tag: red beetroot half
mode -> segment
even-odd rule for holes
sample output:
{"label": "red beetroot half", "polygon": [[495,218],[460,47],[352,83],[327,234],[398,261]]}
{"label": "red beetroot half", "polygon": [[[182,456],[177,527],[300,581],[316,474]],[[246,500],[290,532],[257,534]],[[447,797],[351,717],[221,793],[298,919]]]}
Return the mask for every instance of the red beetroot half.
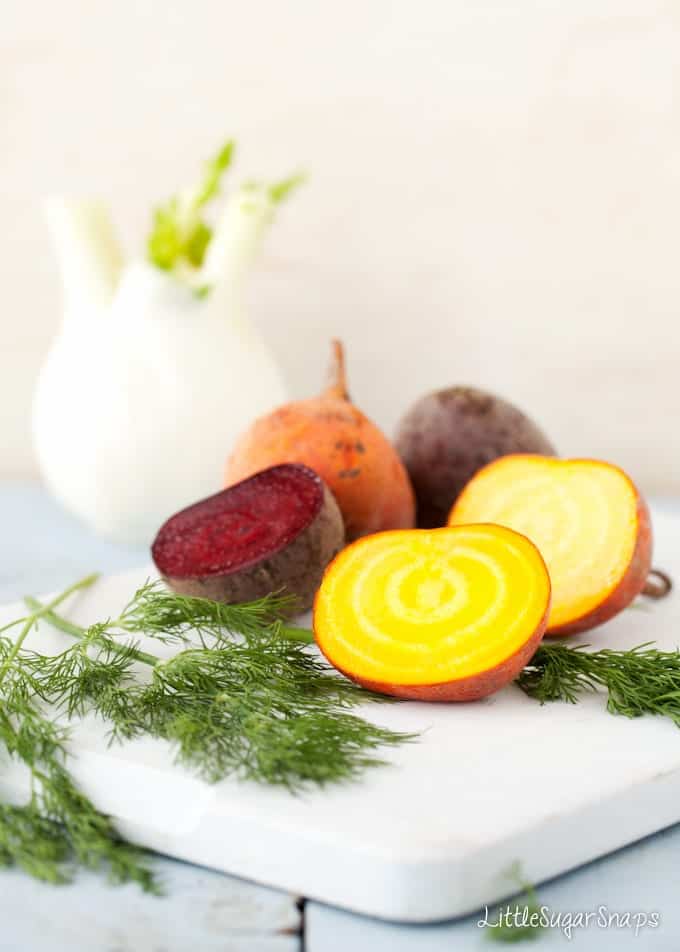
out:
{"label": "red beetroot half", "polygon": [[264,470],[173,515],[161,527],[152,546],[153,561],[168,585],[178,593],[232,603],[255,600],[273,592],[281,592],[297,597],[291,612],[300,613],[310,608],[326,566],[345,544],[343,520],[333,495],[315,472],[302,464],[282,464]]}

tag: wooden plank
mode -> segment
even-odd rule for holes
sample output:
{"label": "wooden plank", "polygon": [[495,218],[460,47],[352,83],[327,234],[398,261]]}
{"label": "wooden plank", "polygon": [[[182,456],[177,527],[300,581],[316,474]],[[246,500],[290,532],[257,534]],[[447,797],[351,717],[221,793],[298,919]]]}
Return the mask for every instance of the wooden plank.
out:
{"label": "wooden plank", "polygon": [[25,594],[58,589],[91,572],[114,573],[142,565],[149,561],[148,549],[119,545],[96,536],[83,525],[57,505],[40,486],[33,484],[0,484],[0,517],[3,527],[3,537],[0,549],[0,602],[6,602],[21,598]]}
{"label": "wooden plank", "polygon": [[18,870],[0,871],[0,952],[156,952],[187,952],[193,950],[205,952],[298,952],[301,948],[302,912],[294,897],[244,881],[159,857],[156,862],[166,893],[161,897],[147,896],[134,884],[116,888],[94,874],[81,874],[72,885],[58,887],[39,883]]}

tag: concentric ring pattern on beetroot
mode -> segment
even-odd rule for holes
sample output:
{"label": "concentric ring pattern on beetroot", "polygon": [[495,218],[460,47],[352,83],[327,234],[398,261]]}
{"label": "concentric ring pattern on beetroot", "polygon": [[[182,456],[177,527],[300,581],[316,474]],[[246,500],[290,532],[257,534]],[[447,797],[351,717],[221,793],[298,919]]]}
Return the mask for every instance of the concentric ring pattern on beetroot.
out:
{"label": "concentric ring pattern on beetroot", "polygon": [[184,594],[197,595],[227,602],[249,601],[273,592],[284,592],[297,597],[296,611],[309,608],[326,565],[344,544],[344,529],[341,515],[333,496],[319,476],[302,464],[282,464],[262,471],[173,515],[160,529],[152,547],[152,556],[158,570],[174,590]]}

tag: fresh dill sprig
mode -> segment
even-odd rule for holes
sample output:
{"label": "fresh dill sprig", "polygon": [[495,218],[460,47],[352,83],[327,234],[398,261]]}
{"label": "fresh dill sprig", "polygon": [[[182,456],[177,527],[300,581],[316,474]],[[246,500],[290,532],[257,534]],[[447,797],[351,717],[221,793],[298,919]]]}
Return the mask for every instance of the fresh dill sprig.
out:
{"label": "fresh dill sprig", "polygon": [[[384,763],[377,750],[410,740],[413,736],[381,728],[350,712],[353,707],[379,697],[336,675],[325,663],[305,650],[312,639],[311,631],[287,625],[279,616],[289,603],[278,595],[236,605],[222,605],[207,599],[176,595],[155,582],[141,587],[118,619],[83,628],[45,609],[44,620],[79,640],[55,658],[34,657],[29,663],[36,687],[42,697],[60,706],[70,717],[92,711],[107,721],[112,741],[147,735],[170,741],[179,760],[211,783],[232,775],[297,791],[311,783],[319,785],[353,779],[366,767]],[[187,647],[165,660],[118,638],[141,632],[160,641]],[[151,680],[140,681],[135,670],[136,662],[151,668]],[[37,612],[41,604],[30,597],[26,603]]]}
{"label": "fresh dill sprig", "polygon": [[493,941],[510,944],[536,940],[541,935],[544,925],[541,906],[534,886],[523,875],[520,862],[515,861],[504,875],[523,892],[513,906],[507,903],[498,907],[495,914],[496,922],[486,932],[487,937]]}
{"label": "fresh dill sprig", "polygon": [[[34,652],[26,653],[23,661],[26,672],[30,673],[34,690],[44,700],[59,707],[71,719],[85,714],[92,706],[91,702],[96,698],[97,711],[107,720],[117,723],[126,716],[133,702],[136,683],[133,666],[144,654],[133,644],[110,644],[103,625],[93,625],[79,641],[57,655],[47,656]],[[51,619],[49,612],[45,618]]]}
{"label": "fresh dill sprig", "polygon": [[[247,638],[259,636],[282,618],[291,607],[293,597],[274,593],[253,601],[235,604],[225,604],[205,598],[182,595],[169,591],[160,580],[145,583],[138,589],[119,618],[110,623],[112,627],[128,633],[149,635],[166,643],[175,644],[186,644],[197,635],[203,645],[208,637],[219,641],[236,633]],[[302,634],[302,640],[312,643],[313,638],[308,629],[289,629]]]}
{"label": "fresh dill sprig", "polygon": [[586,651],[587,645],[571,647],[552,643],[541,645],[532,659],[517,679],[518,685],[526,694],[542,703],[559,700],[575,704],[583,694],[605,690],[607,697],[607,711],[631,718],[649,714],[667,717],[680,727],[680,653],[676,651],[662,651],[645,644],[626,650],[603,649],[596,651]]}
{"label": "fresh dill sprig", "polygon": [[8,704],[3,701],[0,719],[0,738],[10,755],[23,761],[31,772],[32,790],[29,802],[22,806],[0,805],[0,863],[6,866],[17,865],[36,878],[53,883],[68,882],[77,866],[106,873],[112,882],[137,882],[145,891],[158,892],[158,886],[143,850],[121,841],[108,816],[99,811],[75,785],[65,766],[67,733],[50,722],[31,704]]}
{"label": "fresh dill sprig", "polygon": [[33,665],[25,665],[24,641],[40,617],[56,606],[78,588],[91,584],[95,578],[91,577],[70,588],[47,606],[20,620],[24,625],[15,643],[5,637],[0,638],[0,744],[11,758],[22,762],[30,773],[31,791],[28,803],[21,805],[0,804],[0,866],[20,866],[32,876],[51,883],[67,882],[77,866],[105,872],[115,882],[137,881],[146,891],[158,891],[158,886],[143,851],[121,840],[108,817],[102,813],[78,790],[66,768],[66,752],[67,732],[48,718],[40,708],[40,692]]}
{"label": "fresh dill sprig", "polygon": [[187,650],[154,668],[151,684],[139,695],[137,713],[147,732],[175,743],[178,761],[196,770],[205,779],[213,783],[232,773],[253,780],[296,790],[311,782],[319,785],[354,779],[364,768],[384,762],[374,754],[378,747],[397,744],[406,737],[380,728],[348,712],[348,708],[364,699],[360,690],[329,673],[325,665],[298,644],[272,639],[253,644],[233,644],[225,648]]}

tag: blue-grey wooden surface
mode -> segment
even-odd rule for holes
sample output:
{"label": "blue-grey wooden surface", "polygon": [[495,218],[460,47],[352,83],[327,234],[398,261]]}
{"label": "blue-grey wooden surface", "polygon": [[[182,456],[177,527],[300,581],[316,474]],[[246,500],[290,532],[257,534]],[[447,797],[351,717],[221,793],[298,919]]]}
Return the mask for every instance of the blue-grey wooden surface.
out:
{"label": "blue-grey wooden surface", "polygon": [[[428,952],[491,948],[477,917],[431,926],[403,926],[371,920],[308,901],[301,911],[299,898],[161,857],[157,867],[166,884],[165,898],[146,897],[133,887],[113,888],[91,875],[81,875],[72,886],[58,888],[40,885],[15,871],[0,871],[0,952],[200,952],[298,952],[364,952],[400,952],[407,949]],[[554,915],[571,916],[605,907],[623,923],[626,913],[658,913],[661,923],[654,929],[647,927],[636,936],[632,927],[601,929],[595,921],[588,930],[574,928],[571,940],[558,928],[543,933],[530,947],[546,950],[564,948],[615,950],[622,948],[674,952],[680,948],[680,827],[673,828],[540,887],[539,898]],[[109,574],[148,562],[145,550],[121,547],[96,538],[51,501],[39,486],[7,483],[0,486],[0,601],[9,601],[27,593],[56,589],[95,569]],[[680,504],[670,501],[664,504],[676,508]]]}

